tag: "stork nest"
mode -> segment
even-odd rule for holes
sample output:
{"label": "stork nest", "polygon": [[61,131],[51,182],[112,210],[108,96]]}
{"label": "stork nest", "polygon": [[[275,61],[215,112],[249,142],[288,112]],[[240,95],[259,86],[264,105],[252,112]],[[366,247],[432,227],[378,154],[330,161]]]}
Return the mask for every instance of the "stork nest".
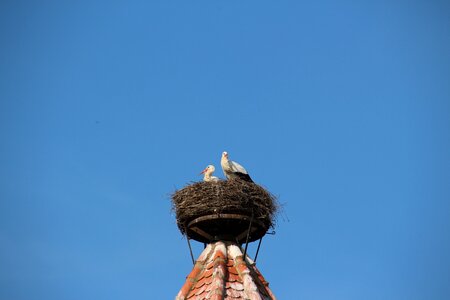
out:
{"label": "stork nest", "polygon": [[263,223],[267,229],[275,226],[275,217],[278,207],[276,197],[262,187],[256,184],[236,179],[234,180],[221,180],[217,182],[197,182],[187,186],[175,192],[171,195],[173,207],[172,208],[176,214],[177,224],[182,234],[185,234],[186,227],[189,222],[199,217],[214,214],[239,214],[253,217]]}

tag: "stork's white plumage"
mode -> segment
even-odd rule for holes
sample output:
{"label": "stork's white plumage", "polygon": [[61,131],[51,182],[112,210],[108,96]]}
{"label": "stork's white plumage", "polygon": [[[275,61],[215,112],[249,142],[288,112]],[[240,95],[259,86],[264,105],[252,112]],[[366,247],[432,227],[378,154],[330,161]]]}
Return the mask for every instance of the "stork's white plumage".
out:
{"label": "stork's white plumage", "polygon": [[225,175],[227,179],[235,179],[237,178],[245,181],[252,182],[253,182],[245,168],[236,162],[232,161],[228,158],[228,154],[227,152],[223,152],[222,154],[221,163],[222,168]]}
{"label": "stork's white plumage", "polygon": [[212,176],[213,172],[215,171],[215,167],[213,165],[209,165],[199,174],[204,174],[204,176],[203,180],[206,182],[215,182],[219,181],[219,178],[215,176]]}

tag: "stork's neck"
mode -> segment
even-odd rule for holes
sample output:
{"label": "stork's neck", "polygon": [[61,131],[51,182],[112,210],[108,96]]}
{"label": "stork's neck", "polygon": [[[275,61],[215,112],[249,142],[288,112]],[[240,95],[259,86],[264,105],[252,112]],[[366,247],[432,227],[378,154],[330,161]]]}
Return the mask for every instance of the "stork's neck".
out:
{"label": "stork's neck", "polygon": [[206,173],[205,171],[204,178],[205,181],[209,181],[211,178],[212,173],[211,171],[207,171]]}
{"label": "stork's neck", "polygon": [[229,165],[229,159],[224,156],[222,156],[221,161],[221,165],[224,166],[224,165],[227,166]]}

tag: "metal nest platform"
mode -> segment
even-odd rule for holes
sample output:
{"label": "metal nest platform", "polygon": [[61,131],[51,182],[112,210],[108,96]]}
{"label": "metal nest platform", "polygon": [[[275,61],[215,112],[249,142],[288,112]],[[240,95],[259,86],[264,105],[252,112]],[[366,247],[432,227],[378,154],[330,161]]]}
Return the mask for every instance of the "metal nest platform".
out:
{"label": "metal nest platform", "polygon": [[218,214],[216,215],[208,215],[196,218],[189,223],[186,228],[186,233],[189,238],[196,240],[200,242],[207,243],[214,241],[234,241],[242,244],[245,242],[252,242],[257,240],[264,236],[268,229],[263,223],[248,216],[235,214]]}
{"label": "metal nest platform", "polygon": [[175,192],[172,196],[173,209],[176,213],[177,223],[181,233],[192,239],[205,243],[222,240],[236,241],[240,243],[255,241],[263,237],[270,227],[274,227],[274,220],[277,209],[276,198],[262,187],[256,184],[238,180],[228,180],[216,182],[198,182],[187,186]]}

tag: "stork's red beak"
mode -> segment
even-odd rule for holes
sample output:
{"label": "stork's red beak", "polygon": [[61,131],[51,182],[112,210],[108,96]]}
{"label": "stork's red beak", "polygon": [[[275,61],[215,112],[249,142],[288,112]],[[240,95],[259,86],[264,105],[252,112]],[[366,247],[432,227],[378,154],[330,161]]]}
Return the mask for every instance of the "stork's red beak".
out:
{"label": "stork's red beak", "polygon": [[206,168],[199,174],[204,174],[207,170],[207,168]]}

